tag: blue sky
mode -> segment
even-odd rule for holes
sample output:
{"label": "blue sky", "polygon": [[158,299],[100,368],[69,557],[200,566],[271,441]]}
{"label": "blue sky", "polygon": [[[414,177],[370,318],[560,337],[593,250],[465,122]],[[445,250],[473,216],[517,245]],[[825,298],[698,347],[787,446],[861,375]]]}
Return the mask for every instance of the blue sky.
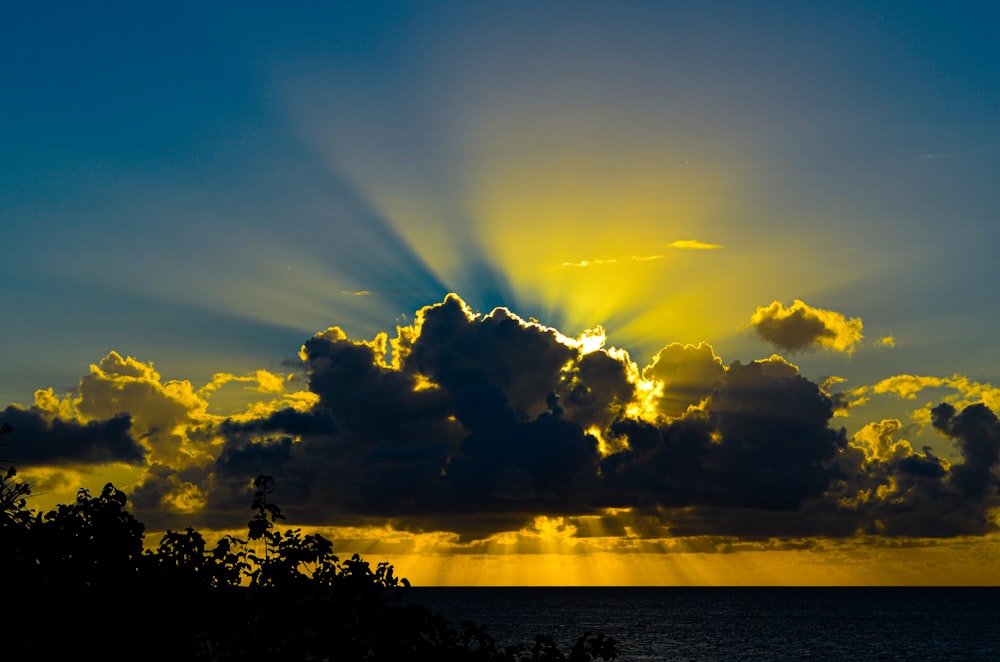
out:
{"label": "blue sky", "polygon": [[[835,421],[853,434],[872,421],[899,418],[914,441],[958,456],[926,419],[935,401],[1000,403],[1000,344],[996,342],[1000,174],[1000,13],[988,3],[558,3],[304,3],[291,8],[261,3],[82,6],[57,2],[0,9],[3,147],[0,152],[1,283],[0,404],[31,405],[36,388],[76,397],[82,377],[112,351],[156,367],[164,380],[187,380],[198,390],[218,374],[294,371],[300,345],[331,325],[362,341],[413,323],[416,311],[454,292],[483,315],[499,304],[573,337],[596,325],[642,369],[667,344],[708,342],[725,365],[782,355],[817,385],[834,375],[847,397],[871,399]],[[833,350],[816,336],[782,346],[750,319],[775,300],[788,309],[797,298],[813,309],[863,321],[863,338]],[[901,374],[926,378],[912,401],[890,388],[875,398],[875,386]]]}
{"label": "blue sky", "polygon": [[[567,321],[579,328],[613,321],[613,311],[589,320],[532,297],[529,283],[514,283],[490,239],[510,224],[514,243],[525,241],[515,216],[551,190],[564,197],[605,184],[608,197],[647,196],[656,185],[622,183],[639,168],[657,169],[664,189],[700,184],[718,210],[694,220],[655,218],[663,239],[694,237],[747,248],[742,269],[786,273],[795,280],[730,314],[747,317],[755,306],[817,292],[823,303],[909,340],[935,371],[979,372],[998,357],[989,344],[998,149],[995,11],[979,6],[853,3],[804,7],[770,3],[633,3],[623,8],[601,3],[485,6],[460,3],[327,3],[290,10],[263,5],[82,8],[58,4],[5,10],[2,209],[5,229],[6,399],[22,399],[41,383],[73,384],[73,375],[108,349],[118,348],[188,370],[184,355],[210,353],[231,370],[258,357],[274,361],[314,331],[336,322],[367,336],[453,289],[484,309],[503,302],[556,324]],[[336,296],[342,290],[376,290],[399,281],[410,291],[358,306]],[[673,338],[666,327],[662,337],[618,340],[647,353]],[[670,180],[676,162],[701,169],[692,182]],[[580,217],[577,227],[616,222],[627,235],[629,220]],[[565,160],[582,172],[563,184]],[[651,240],[645,226],[632,237],[639,247]],[[754,349],[735,342],[744,360]]]}

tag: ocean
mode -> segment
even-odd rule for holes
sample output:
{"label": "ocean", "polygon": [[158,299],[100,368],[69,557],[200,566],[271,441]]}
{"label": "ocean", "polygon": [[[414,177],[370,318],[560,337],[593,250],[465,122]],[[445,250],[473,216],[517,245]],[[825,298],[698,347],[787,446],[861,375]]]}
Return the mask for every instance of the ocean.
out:
{"label": "ocean", "polygon": [[424,604],[447,617],[457,628],[464,619],[484,624],[500,646],[521,642],[530,647],[537,633],[551,634],[567,654],[570,646],[583,632],[603,633],[617,640],[620,661],[780,660],[1000,660],[1000,588],[471,588],[415,588],[408,595],[411,601]]}

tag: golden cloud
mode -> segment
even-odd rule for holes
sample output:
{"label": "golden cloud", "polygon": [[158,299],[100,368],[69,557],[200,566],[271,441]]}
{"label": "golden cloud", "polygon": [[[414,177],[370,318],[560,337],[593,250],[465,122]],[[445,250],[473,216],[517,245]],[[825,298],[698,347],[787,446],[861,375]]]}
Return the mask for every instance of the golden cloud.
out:
{"label": "golden cloud", "polygon": [[663,259],[665,256],[661,254],[654,254],[652,255],[634,255],[622,257],[608,258],[601,258],[588,260],[572,261],[566,261],[561,264],[562,267],[569,267],[582,268],[615,264],[653,261]]}
{"label": "golden cloud", "polygon": [[824,348],[842,352],[851,353],[862,338],[862,322],[860,318],[846,318],[843,314],[810,306],[799,299],[795,299],[792,306],[786,308],[778,300],[765,307],[759,307],[751,317],[750,324],[763,339],[785,350],[794,351],[817,348]]}
{"label": "golden cloud", "polygon": [[677,240],[667,244],[668,248],[683,250],[716,250],[724,248],[724,246],[720,244],[709,243],[696,240]]}
{"label": "golden cloud", "polygon": [[877,383],[873,388],[873,392],[877,394],[884,394],[889,393],[905,399],[915,399],[918,392],[927,388],[935,388],[949,385],[950,380],[946,378],[902,374],[887,378]]}
{"label": "golden cloud", "polygon": [[897,419],[891,419],[869,423],[851,437],[849,444],[863,452],[867,463],[876,462],[885,462],[906,457],[912,454],[913,450],[909,442],[901,439],[897,440],[894,435],[902,429],[902,423]]}

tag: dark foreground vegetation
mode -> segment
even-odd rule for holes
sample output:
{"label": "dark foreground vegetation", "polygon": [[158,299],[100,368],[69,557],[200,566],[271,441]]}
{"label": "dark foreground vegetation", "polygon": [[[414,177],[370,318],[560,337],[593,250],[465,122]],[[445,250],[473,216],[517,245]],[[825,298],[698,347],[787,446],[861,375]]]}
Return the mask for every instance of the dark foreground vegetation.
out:
{"label": "dark foreground vegetation", "polygon": [[331,542],[317,534],[303,535],[299,529],[277,530],[281,510],[268,500],[272,479],[258,476],[246,540],[228,535],[210,549],[202,535],[192,529],[166,532],[156,549],[144,548],[144,526],[126,510],[127,496],[109,483],[98,496],[81,489],[74,504],[62,505],[44,515],[28,509],[30,490],[12,468],[0,476],[0,593],[6,613],[0,633],[0,659],[97,659],[314,660],[568,661],[616,660],[615,640],[585,633],[568,652],[561,651],[549,636],[539,635],[533,644],[499,648],[483,626],[467,622],[457,628],[430,610],[402,599],[410,583],[394,574],[392,565],[380,563],[374,568],[356,555],[344,561],[333,554]]}

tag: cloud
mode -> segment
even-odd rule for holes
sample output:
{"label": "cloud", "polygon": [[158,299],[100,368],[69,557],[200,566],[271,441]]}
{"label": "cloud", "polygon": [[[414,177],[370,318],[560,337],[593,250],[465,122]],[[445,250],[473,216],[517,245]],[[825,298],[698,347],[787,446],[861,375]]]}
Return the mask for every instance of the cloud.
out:
{"label": "cloud", "polygon": [[656,261],[664,258],[665,256],[661,254],[653,254],[642,256],[634,255],[630,256],[610,258],[603,258],[587,260],[582,260],[574,262],[570,261],[563,262],[560,266],[565,267],[586,268],[588,267],[627,263]]}
{"label": "cloud", "polygon": [[956,441],[964,461],[952,467],[951,482],[960,489],[964,496],[977,500],[993,499],[996,495],[999,479],[993,470],[1000,461],[1000,424],[995,413],[981,403],[968,406],[959,413],[951,404],[943,403],[932,409],[932,422],[935,428]]}
{"label": "cloud", "polygon": [[[673,536],[756,540],[855,535],[940,537],[983,534],[994,529],[989,513],[997,506],[996,471],[1000,440],[996,416],[987,404],[958,401],[994,398],[997,389],[965,379],[900,375],[837,395],[829,392],[839,378],[813,382],[782,356],[726,364],[710,344],[667,344],[642,368],[623,350],[608,346],[603,328],[591,329],[574,338],[501,307],[479,314],[453,293],[415,312],[413,322],[369,339],[355,339],[334,325],[305,340],[299,353],[301,364],[287,376],[259,370],[243,375],[217,374],[201,389],[183,380],[163,380],[152,364],[112,352],[92,368],[70,396],[39,390],[32,409],[8,408],[3,417],[43,439],[32,460],[53,470],[78,464],[129,462],[143,473],[129,489],[137,514],[154,528],[198,526],[220,529],[243,526],[250,480],[259,473],[272,474],[281,488],[281,506],[291,520],[306,526],[385,527],[418,535],[439,531],[457,546],[480,545],[510,534],[530,546],[549,534],[568,540],[599,537],[606,531],[636,542]],[[851,435],[833,423],[835,415],[874,393],[908,397],[933,385],[955,389],[952,400],[927,412],[928,422],[955,445],[959,462],[914,447],[896,418],[867,423]],[[218,398],[230,398],[234,389],[246,402],[228,414],[217,413]]]}
{"label": "cloud", "polygon": [[852,447],[860,449],[864,454],[866,463],[887,462],[905,458],[913,454],[913,450],[908,441],[895,439],[894,435],[899,432],[903,424],[897,419],[869,423],[853,435],[850,442]]}
{"label": "cloud", "polygon": [[655,355],[651,364],[644,369],[642,374],[644,379],[658,383],[656,408],[665,416],[676,417],[685,414],[689,408],[697,406],[710,394],[725,371],[721,358],[716,356],[711,345],[703,342],[696,346],[673,343],[663,348]]}
{"label": "cloud", "polygon": [[196,393],[191,383],[185,380],[163,381],[153,365],[112,351],[97,364],[90,366],[90,373],[81,379],[77,398],[72,398],[71,405],[81,420],[91,420],[126,414],[131,417],[135,433],[149,451],[151,461],[175,465],[191,463],[209,456],[211,450],[198,440],[191,437],[188,432],[211,418],[207,412],[207,401]]}
{"label": "cloud", "polygon": [[821,389],[830,397],[834,405],[834,416],[848,417],[852,409],[866,405],[871,399],[866,395],[871,390],[867,385],[836,391],[832,388],[847,380],[837,376],[829,376],[820,383]]}
{"label": "cloud", "polygon": [[413,324],[397,328],[397,337],[358,341],[334,326],[305,342],[301,354],[311,390],[319,397],[313,409],[305,412],[274,412],[264,419],[225,423],[218,429],[226,439],[214,469],[216,493],[209,495],[209,510],[225,510],[236,502],[248,475],[258,469],[300,486],[300,501],[289,505],[314,524],[363,518],[405,518],[401,526],[453,530],[468,538],[517,527],[538,513],[587,513],[599,488],[600,435],[634,400],[638,371],[623,352],[603,349],[603,329],[591,329],[575,339],[499,307],[486,315],[474,313],[458,296],[450,295],[443,302],[417,310]]}
{"label": "cloud", "polygon": [[758,307],[751,318],[750,323],[760,337],[780,348],[789,351],[799,351],[809,349],[822,348],[849,353],[853,352],[855,345],[862,340],[862,322],[860,318],[848,318],[837,312],[812,307],[797,298],[787,310],[778,300],[765,307]]}
{"label": "cloud", "polygon": [[320,396],[317,408],[328,410],[336,427],[309,435],[268,418],[270,438],[248,436],[248,424],[226,428],[225,472],[245,471],[253,457],[265,460],[283,471],[318,481],[313,467],[322,467],[324,477],[343,489],[318,486],[310,494],[328,494],[327,507],[366,515],[460,518],[470,510],[519,513],[568,507],[577,491],[596,475],[597,440],[583,431],[586,426],[612,418],[605,398],[629,398],[631,389],[623,370],[601,350],[582,351],[582,344],[549,328],[520,318],[503,308],[484,316],[474,314],[459,297],[450,296],[441,303],[418,310],[413,325],[399,328],[393,341],[391,362],[379,355],[385,341],[360,342],[348,339],[340,329],[331,329],[307,341],[302,351],[311,389]]}
{"label": "cloud", "polygon": [[[853,436],[848,447],[837,459],[839,479],[829,493],[830,501],[840,492],[839,517],[851,514],[857,531],[872,535],[935,538],[985,534],[997,530],[992,512],[998,507],[996,467],[1000,458],[1000,427],[994,412],[981,403],[968,406],[960,412],[950,404],[943,403],[931,409],[934,428],[955,442],[961,461],[955,463],[935,455],[927,446],[919,451],[899,435],[905,430],[899,421],[892,419],[866,425]],[[827,503],[825,509],[827,518],[832,515]]]}
{"label": "cloud", "polygon": [[924,389],[941,387],[949,384],[949,380],[944,378],[903,374],[883,379],[872,387],[874,393],[879,394],[892,393],[901,398],[915,399],[917,393]]}
{"label": "cloud", "polygon": [[724,248],[724,245],[703,242],[698,240],[677,240],[667,244],[668,248],[683,250],[716,250]]}
{"label": "cloud", "polygon": [[[5,419],[17,420],[26,437],[37,438],[40,443],[16,458],[26,472],[36,471],[36,467],[123,462],[146,469],[138,485],[129,486],[133,503],[151,523],[168,523],[176,528],[179,523],[166,519],[170,513],[192,513],[204,507],[214,476],[211,470],[224,444],[217,430],[219,426],[264,428],[271,415],[290,428],[292,413],[311,409],[317,400],[314,394],[286,393],[287,379],[262,369],[243,376],[217,372],[209,383],[197,390],[186,380],[163,380],[152,364],[111,352],[81,378],[78,389],[64,397],[57,396],[51,388],[35,392],[35,404],[28,410],[4,412]],[[230,416],[208,412],[213,398],[232,404],[244,403],[244,412],[230,406]],[[242,385],[243,392],[235,400],[223,391],[233,384]],[[45,480],[44,470],[37,473]]]}
{"label": "cloud", "polygon": [[800,376],[792,365],[774,359],[743,364],[734,362],[720,378],[702,412],[681,419],[657,423],[624,419],[617,422],[613,431],[627,439],[627,449],[604,458],[601,468],[609,506],[638,508],[657,517],[674,535],[765,535],[827,532],[822,525],[803,519],[801,512],[813,498],[822,500],[838,475],[834,460],[846,445],[845,432],[829,427],[833,404],[817,385]]}
{"label": "cloud", "polygon": [[[870,388],[873,394],[892,394],[907,400],[915,400],[918,393],[926,389],[946,388],[953,390],[954,394],[946,396],[945,400],[957,406],[963,407],[980,402],[993,410],[1000,410],[1000,389],[990,384],[977,382],[961,375],[953,375],[949,377],[925,376],[905,374],[900,374],[883,379]],[[927,420],[929,424],[929,411]]]}
{"label": "cloud", "polygon": [[0,415],[0,420],[11,426],[15,435],[9,438],[12,445],[10,456],[22,467],[71,465],[76,464],[96,465],[117,462],[132,464],[142,464],[146,458],[146,451],[131,435],[131,417],[126,414],[119,414],[105,420],[94,420],[82,423],[57,417],[50,417],[43,411],[37,408],[22,408],[11,404]]}
{"label": "cloud", "polygon": [[217,373],[213,376],[212,380],[198,391],[198,396],[217,391],[225,385],[233,383],[240,383],[248,385],[247,388],[264,393],[283,393],[285,380],[280,376],[265,370],[257,370],[253,373],[246,375],[237,375],[226,373]]}

